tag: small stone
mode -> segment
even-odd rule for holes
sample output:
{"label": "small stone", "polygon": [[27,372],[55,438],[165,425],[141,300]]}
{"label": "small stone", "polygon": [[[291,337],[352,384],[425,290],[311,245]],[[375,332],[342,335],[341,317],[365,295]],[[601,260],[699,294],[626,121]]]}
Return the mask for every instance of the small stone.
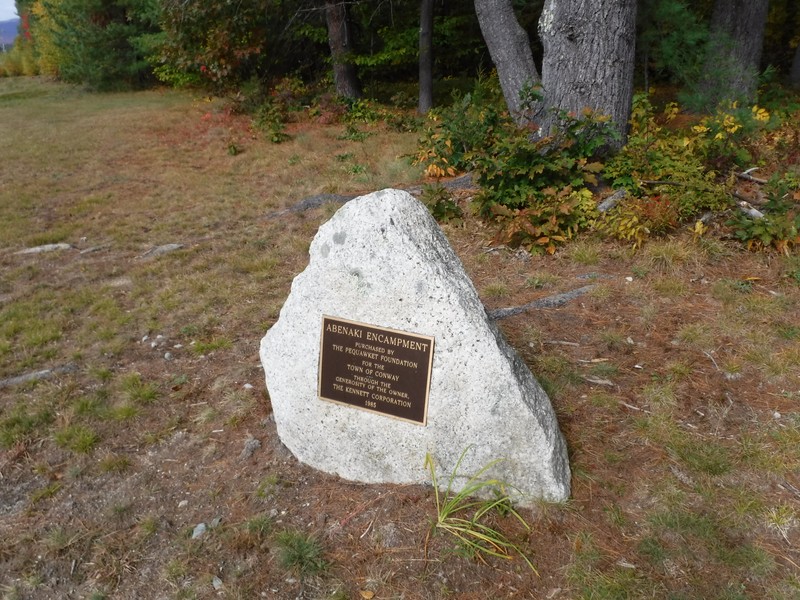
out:
{"label": "small stone", "polygon": [[197,539],[201,537],[206,531],[207,527],[205,523],[200,523],[195,526],[192,534],[191,539]]}
{"label": "small stone", "polygon": [[781,419],[782,416],[780,412],[776,411],[773,414],[773,418],[777,420]]}
{"label": "small stone", "polygon": [[212,584],[215,590],[219,590],[223,587],[223,583],[222,581],[219,577],[215,576],[212,579]]}
{"label": "small stone", "polygon": [[169,361],[173,360],[173,356],[171,352],[166,352],[164,355],[164,359],[168,361]]}
{"label": "small stone", "polygon": [[215,517],[211,522],[209,526],[213,529],[221,524],[222,518],[220,517]]}
{"label": "small stone", "polygon": [[245,460],[249,458],[253,455],[255,451],[261,447],[261,442],[257,439],[251,436],[245,441],[244,447],[239,457],[240,460]]}
{"label": "small stone", "polygon": [[142,343],[146,342],[149,338],[149,336],[148,335],[144,335],[141,340]]}
{"label": "small stone", "polygon": [[633,282],[633,277],[629,276],[628,275],[625,279],[627,283]]}
{"label": "small stone", "polygon": [[251,390],[255,387],[253,385],[249,383],[245,383],[242,387],[246,390]]}
{"label": "small stone", "polygon": [[188,506],[188,500],[183,500],[179,502],[178,507],[179,508],[186,508],[184,507]]}

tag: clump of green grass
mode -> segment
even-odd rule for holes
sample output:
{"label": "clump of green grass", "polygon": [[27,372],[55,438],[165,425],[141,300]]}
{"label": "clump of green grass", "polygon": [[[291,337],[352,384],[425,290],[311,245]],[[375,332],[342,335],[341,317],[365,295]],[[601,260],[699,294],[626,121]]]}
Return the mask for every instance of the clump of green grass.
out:
{"label": "clump of green grass", "polygon": [[99,398],[95,396],[83,396],[74,401],[72,405],[73,412],[75,416],[86,417],[92,417],[97,418],[103,416],[106,408],[104,402]]}
{"label": "clump of green grass", "polygon": [[579,240],[569,245],[567,251],[568,256],[571,260],[580,264],[589,266],[598,264],[600,260],[601,254],[600,246],[596,243],[585,240]]}
{"label": "clump of green grass", "polygon": [[689,346],[697,348],[706,348],[711,346],[714,340],[711,328],[707,323],[701,322],[689,324],[681,328],[677,334],[677,339],[681,342]]}
{"label": "clump of green grass", "polygon": [[680,279],[672,277],[664,277],[653,282],[653,288],[660,296],[670,298],[678,298],[684,296],[688,293],[688,287],[686,283]]}
{"label": "clump of green grass", "polygon": [[159,527],[157,518],[153,516],[146,516],[140,520],[137,526],[140,537],[145,539],[150,537],[156,533]]}
{"label": "clump of green grass", "polygon": [[0,420],[0,444],[7,449],[18,442],[28,440],[35,437],[45,437],[47,426],[55,419],[52,409],[46,407],[31,411],[23,404],[17,404],[9,416]]}
{"label": "clump of green grass", "polygon": [[232,342],[224,338],[218,338],[207,342],[197,341],[190,345],[190,348],[192,352],[198,355],[206,355],[216,350],[224,349],[228,349],[232,347]]}
{"label": "clump of green grass", "polygon": [[643,258],[651,269],[662,274],[673,274],[679,271],[685,264],[691,260],[693,254],[693,250],[685,244],[679,241],[654,241],[646,245],[642,251]]}
{"label": "clump of green grass", "polygon": [[602,330],[597,333],[597,340],[609,350],[614,351],[618,351],[626,347],[627,342],[626,337],[623,333],[615,330]]}
{"label": "clump of green grass", "polygon": [[115,421],[126,421],[134,419],[139,415],[140,409],[132,403],[123,403],[113,406],[108,412],[108,416]]}
{"label": "clump of green grass", "polygon": [[131,401],[143,404],[149,404],[155,401],[158,396],[158,389],[154,384],[144,381],[139,373],[133,372],[124,376],[121,383],[123,391]]}
{"label": "clump of green grass", "polygon": [[284,530],[277,534],[275,540],[278,546],[278,552],[280,563],[283,567],[296,573],[302,577],[319,574],[328,568],[328,564],[324,557],[323,548],[318,538],[312,534],[296,530]]}
{"label": "clump of green grass", "polygon": [[97,433],[83,425],[70,425],[55,432],[54,439],[57,445],[77,453],[87,453],[91,451],[99,441],[99,437]]}
{"label": "clump of green grass", "polygon": [[508,286],[500,282],[496,282],[485,285],[483,289],[484,295],[488,298],[498,299],[506,296],[509,294],[509,290]]}
{"label": "clump of green grass", "polygon": [[701,440],[687,439],[680,437],[670,444],[671,449],[675,452],[682,462],[695,471],[701,473],[713,476],[724,475],[732,470],[733,464],[730,450],[721,441],[705,439]]}

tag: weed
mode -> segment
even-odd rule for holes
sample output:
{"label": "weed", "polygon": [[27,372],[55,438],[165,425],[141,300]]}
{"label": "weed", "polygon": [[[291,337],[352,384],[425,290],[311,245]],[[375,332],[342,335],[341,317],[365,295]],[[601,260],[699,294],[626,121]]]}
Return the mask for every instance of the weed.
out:
{"label": "weed", "polygon": [[259,540],[263,540],[272,529],[273,521],[268,515],[258,515],[245,522],[244,527],[247,533]]}
{"label": "weed", "polygon": [[144,538],[148,538],[155,534],[159,530],[158,519],[153,516],[147,516],[140,520],[138,524],[138,528],[142,537]]}
{"label": "weed", "polygon": [[132,465],[131,460],[126,456],[114,454],[107,454],[100,462],[99,467],[101,471],[112,473],[123,473]]}
{"label": "weed", "polygon": [[[513,509],[506,491],[509,487],[505,482],[495,479],[482,479],[485,473],[498,463],[500,459],[490,462],[469,478],[462,489],[456,493],[452,488],[462,461],[469,449],[468,447],[461,454],[448,481],[445,491],[441,493],[436,476],[434,462],[430,454],[426,454],[425,465],[430,473],[433,486],[436,506],[436,520],[431,531],[440,531],[455,537],[461,547],[470,555],[491,556],[504,559],[511,559],[514,554],[518,554],[532,571],[538,575],[534,565],[518,545],[509,540],[503,533],[485,523],[486,518],[495,512],[512,515],[529,531],[531,526]],[[491,495],[492,499],[484,500],[474,499],[482,495]]]}
{"label": "weed", "polygon": [[798,526],[798,515],[794,508],[786,504],[782,504],[766,510],[764,517],[768,528],[777,531],[790,546],[791,544],[788,535],[788,531]]}
{"label": "weed", "polygon": [[51,498],[57,494],[62,488],[62,484],[58,482],[53,482],[42,488],[34,491],[31,495],[31,500],[32,504],[36,504],[41,501]]}
{"label": "weed", "polygon": [[323,556],[323,549],[321,543],[314,535],[296,530],[284,530],[277,535],[275,539],[278,546],[280,563],[285,568],[295,572],[302,577],[319,574],[327,569],[328,565]]}
{"label": "weed", "polygon": [[346,125],[344,133],[339,136],[338,139],[342,140],[360,142],[364,142],[369,136],[374,135],[374,133],[366,131],[359,130],[356,124],[350,123]]}
{"label": "weed", "polygon": [[260,481],[255,491],[255,497],[262,499],[267,498],[272,495],[275,489],[282,484],[281,480],[278,476],[273,474],[265,477]]}
{"label": "weed", "polygon": [[525,286],[534,289],[542,289],[551,285],[559,281],[559,277],[555,275],[547,273],[538,273],[528,277],[525,282]]}

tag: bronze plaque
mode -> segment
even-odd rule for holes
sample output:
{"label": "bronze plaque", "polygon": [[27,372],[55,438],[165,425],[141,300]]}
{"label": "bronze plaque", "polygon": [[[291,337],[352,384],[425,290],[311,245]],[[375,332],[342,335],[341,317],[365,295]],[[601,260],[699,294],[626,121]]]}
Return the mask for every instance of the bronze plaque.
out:
{"label": "bronze plaque", "polygon": [[344,404],[394,417],[422,425],[426,424],[434,341],[433,337],[388,329],[323,315],[319,375],[319,395],[321,399]]}

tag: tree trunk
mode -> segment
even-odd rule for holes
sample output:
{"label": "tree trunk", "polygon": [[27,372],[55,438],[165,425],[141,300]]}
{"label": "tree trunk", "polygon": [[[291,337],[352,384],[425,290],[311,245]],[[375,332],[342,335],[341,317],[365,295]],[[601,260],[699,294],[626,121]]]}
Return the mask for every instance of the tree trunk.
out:
{"label": "tree trunk", "polygon": [[704,81],[701,86],[708,109],[725,100],[741,100],[747,102],[754,102],[756,97],[765,26],[768,13],[769,0],[715,0],[711,23],[711,35],[704,73]]}
{"label": "tree trunk", "polygon": [[336,2],[332,0],[325,0],[325,10],[328,33],[328,38],[333,66],[335,87],[337,94],[346,98],[353,99],[361,98],[362,94],[360,82],[357,75],[356,68],[350,57],[352,51],[351,28],[347,6],[344,2]]}
{"label": "tree trunk", "polygon": [[422,115],[426,115],[433,106],[433,0],[421,0],[420,9],[419,54],[419,89],[418,112]]}
{"label": "tree trunk", "polygon": [[791,86],[797,89],[800,89],[800,46],[799,44],[795,52],[791,67],[789,80]]}
{"label": "tree trunk", "polygon": [[623,144],[631,109],[635,60],[636,0],[546,0],[539,24],[539,32],[544,50],[542,73],[545,113],[540,114],[539,122],[542,135],[550,134],[558,121],[557,111],[566,111],[580,115],[584,108],[610,117],[621,137],[617,142],[609,141],[612,146],[619,147]]}
{"label": "tree trunk", "polygon": [[529,40],[527,34],[519,24],[513,10],[511,0],[475,0],[475,8],[482,34],[498,73],[503,95],[511,115],[520,124],[528,123],[529,119],[525,112],[522,100],[522,95],[526,88],[539,83],[539,76],[533,58]]}

